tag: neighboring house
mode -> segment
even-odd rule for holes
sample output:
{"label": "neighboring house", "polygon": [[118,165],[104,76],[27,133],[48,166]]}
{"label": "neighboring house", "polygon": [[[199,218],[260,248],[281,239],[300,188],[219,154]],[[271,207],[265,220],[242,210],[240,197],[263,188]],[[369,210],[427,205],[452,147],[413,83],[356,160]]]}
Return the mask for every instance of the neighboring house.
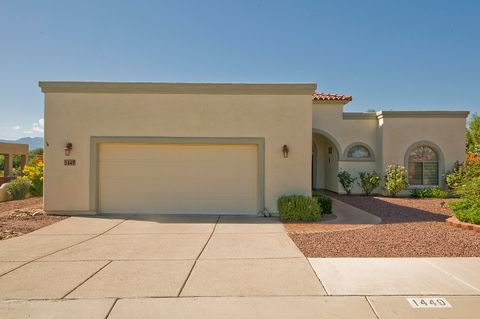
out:
{"label": "neighboring house", "polygon": [[336,176],[341,168],[355,175],[362,170],[374,170],[383,175],[387,164],[397,164],[407,166],[410,184],[418,186],[435,185],[443,186],[443,177],[456,161],[464,159],[466,111],[382,111],[374,113],[344,113],[343,108],[352,98],[342,95],[315,93],[316,84],[205,84],[151,83],[39,82],[45,96],[45,209],[50,212],[213,213],[256,214],[265,208],[276,213],[278,197],[285,194],[311,194],[312,187],[343,192]]}
{"label": "neighboring house", "polygon": [[0,142],[0,155],[3,155],[4,161],[3,176],[0,176],[0,185],[4,183],[9,181],[13,176],[13,156],[16,155],[20,156],[21,161],[20,165],[22,166],[20,168],[21,170],[28,160],[29,146],[26,144]]}
{"label": "neighboring house", "polygon": [[8,200],[6,189],[7,183],[14,179],[13,172],[13,156],[16,155],[20,156],[20,170],[22,170],[28,159],[29,150],[29,146],[26,144],[0,142],[0,155],[3,156],[3,174],[0,174],[0,202]]}

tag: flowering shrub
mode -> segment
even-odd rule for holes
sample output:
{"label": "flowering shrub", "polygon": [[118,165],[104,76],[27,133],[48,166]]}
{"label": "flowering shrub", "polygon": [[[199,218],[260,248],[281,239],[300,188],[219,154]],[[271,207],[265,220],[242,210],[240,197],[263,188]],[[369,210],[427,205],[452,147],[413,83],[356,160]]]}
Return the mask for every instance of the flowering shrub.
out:
{"label": "flowering shrub", "polygon": [[466,154],[465,162],[461,163],[456,162],[453,167],[453,168],[446,176],[445,181],[449,188],[454,189],[462,185],[463,181],[477,177],[480,177],[480,156],[476,156],[470,152]]}
{"label": "flowering shrub", "polygon": [[407,178],[407,174],[404,166],[396,165],[389,165],[386,170],[385,183],[385,190],[393,197],[394,197],[408,186]]}
{"label": "flowering shrub", "polygon": [[26,180],[30,182],[30,193],[34,196],[41,196],[43,193],[43,176],[44,164],[42,160],[38,158],[34,158],[29,164],[24,166],[23,172],[23,176],[19,177],[21,179]]}
{"label": "flowering shrub", "polygon": [[347,194],[351,194],[351,191],[353,187],[353,184],[356,179],[357,178],[352,177],[350,173],[344,170],[341,170],[337,175],[338,178],[340,183],[343,187]]}
{"label": "flowering shrub", "polygon": [[357,183],[362,189],[363,193],[366,195],[370,195],[373,191],[374,189],[378,187],[381,181],[381,178],[376,171],[371,171],[369,172],[361,172],[359,173],[360,181],[361,182]]}
{"label": "flowering shrub", "polygon": [[454,193],[460,197],[459,201],[449,203],[449,206],[460,221],[471,223],[480,224],[480,156],[477,156],[471,153],[468,153],[465,161],[462,165],[457,163],[451,173],[447,175],[446,180],[449,187],[453,188]]}

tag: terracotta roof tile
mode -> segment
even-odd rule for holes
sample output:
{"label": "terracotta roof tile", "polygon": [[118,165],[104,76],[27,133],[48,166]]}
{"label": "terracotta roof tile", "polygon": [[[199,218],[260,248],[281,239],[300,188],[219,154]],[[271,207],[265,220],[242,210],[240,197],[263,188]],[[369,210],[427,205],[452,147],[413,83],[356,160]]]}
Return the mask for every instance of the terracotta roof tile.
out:
{"label": "terracotta roof tile", "polygon": [[352,99],[352,97],[350,96],[337,94],[323,93],[319,93],[315,92],[313,95],[313,100],[320,101],[351,101]]}

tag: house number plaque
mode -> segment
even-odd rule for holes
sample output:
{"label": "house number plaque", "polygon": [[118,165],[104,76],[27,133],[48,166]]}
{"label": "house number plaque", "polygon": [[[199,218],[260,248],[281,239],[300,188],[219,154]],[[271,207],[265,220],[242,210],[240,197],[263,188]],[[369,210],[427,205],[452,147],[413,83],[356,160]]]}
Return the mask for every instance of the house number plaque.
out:
{"label": "house number plaque", "polygon": [[75,166],[76,164],[76,160],[74,159],[65,159],[64,161],[64,165],[67,166]]}
{"label": "house number plaque", "polygon": [[414,308],[450,308],[452,307],[446,299],[444,298],[436,297],[438,298],[407,298],[407,300],[413,309]]}

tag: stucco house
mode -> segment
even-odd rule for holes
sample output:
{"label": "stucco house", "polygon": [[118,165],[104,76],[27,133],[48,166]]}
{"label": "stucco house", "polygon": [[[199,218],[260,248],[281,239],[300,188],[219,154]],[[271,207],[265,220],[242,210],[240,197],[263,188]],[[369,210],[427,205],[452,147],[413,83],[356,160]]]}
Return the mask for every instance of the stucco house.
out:
{"label": "stucco house", "polygon": [[374,113],[349,113],[342,110],[352,97],[343,95],[316,93],[316,84],[114,83],[84,82],[39,82],[45,97],[45,166],[44,204],[47,211],[57,213],[199,213],[256,214],[266,208],[273,213],[277,212],[276,200],[283,194],[311,194],[312,188],[343,192],[336,175],[342,168],[356,175],[359,171],[374,170],[383,175],[387,164],[397,164],[407,166],[410,184],[415,186],[436,185],[443,187],[443,177],[456,161],[462,161],[464,157],[465,123],[468,111],[381,111]]}

